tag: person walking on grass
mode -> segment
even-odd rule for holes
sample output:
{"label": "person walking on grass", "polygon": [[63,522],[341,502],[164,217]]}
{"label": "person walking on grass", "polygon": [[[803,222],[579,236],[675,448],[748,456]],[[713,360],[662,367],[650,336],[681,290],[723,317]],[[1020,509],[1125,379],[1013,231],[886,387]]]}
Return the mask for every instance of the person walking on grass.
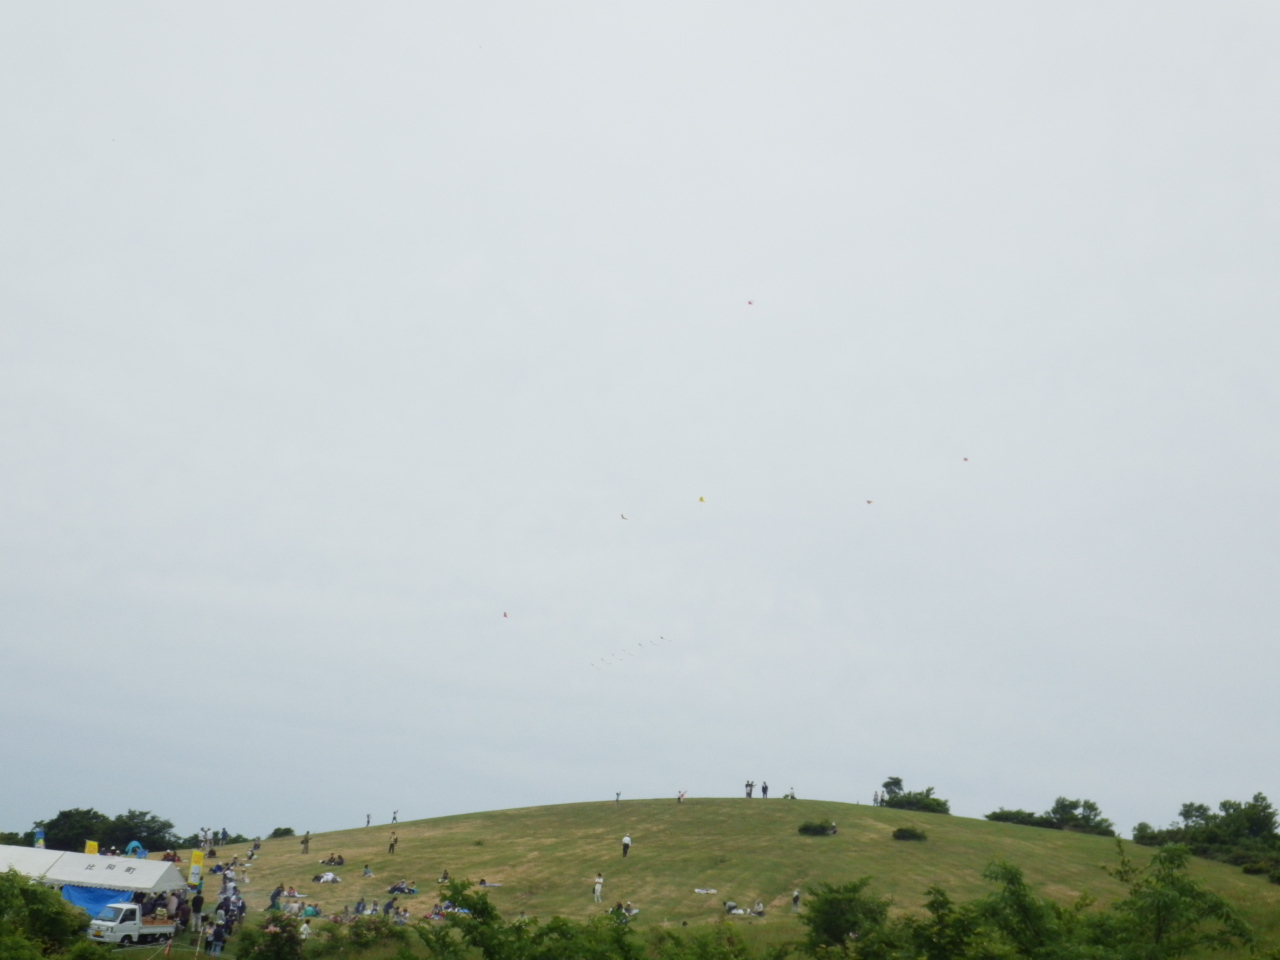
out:
{"label": "person walking on grass", "polygon": [[388,854],[394,854],[396,846],[398,842],[398,838],[395,832],[393,831],[390,838],[388,850]]}
{"label": "person walking on grass", "polygon": [[594,902],[598,903],[602,902],[602,891],[604,880],[602,873],[598,873],[594,883]]}
{"label": "person walking on grass", "polygon": [[632,842],[628,833],[622,840],[622,854],[623,858],[627,858]]}

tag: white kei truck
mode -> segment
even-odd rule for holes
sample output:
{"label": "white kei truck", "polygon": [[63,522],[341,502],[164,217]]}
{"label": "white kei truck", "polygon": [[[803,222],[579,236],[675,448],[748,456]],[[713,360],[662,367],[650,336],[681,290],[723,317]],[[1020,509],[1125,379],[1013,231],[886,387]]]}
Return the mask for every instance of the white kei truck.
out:
{"label": "white kei truck", "polygon": [[86,937],[95,942],[128,945],[167,941],[176,934],[176,922],[171,919],[161,921],[153,917],[140,917],[141,908],[139,904],[128,902],[107,904],[91,922]]}

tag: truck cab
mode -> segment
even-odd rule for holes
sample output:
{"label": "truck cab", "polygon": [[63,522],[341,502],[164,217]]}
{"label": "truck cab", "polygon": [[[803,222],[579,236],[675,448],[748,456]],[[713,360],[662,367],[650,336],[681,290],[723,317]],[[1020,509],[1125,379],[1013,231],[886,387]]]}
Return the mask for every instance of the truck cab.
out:
{"label": "truck cab", "polygon": [[142,918],[140,905],[132,902],[120,902],[106,905],[90,923],[87,935],[90,940],[103,943],[142,944],[168,940],[174,935],[176,928],[172,920],[157,920],[152,917]]}

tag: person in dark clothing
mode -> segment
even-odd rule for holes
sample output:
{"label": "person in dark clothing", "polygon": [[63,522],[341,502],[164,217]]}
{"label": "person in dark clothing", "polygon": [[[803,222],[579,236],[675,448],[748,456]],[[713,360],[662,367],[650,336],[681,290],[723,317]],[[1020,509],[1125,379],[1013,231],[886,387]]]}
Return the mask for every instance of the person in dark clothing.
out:
{"label": "person in dark clothing", "polygon": [[761,787],[761,792],[762,798],[767,799],[768,797],[768,786],[767,782],[762,782]]}
{"label": "person in dark clothing", "polygon": [[275,910],[279,909],[278,902],[281,896],[283,896],[285,889],[283,885],[279,885],[272,893],[270,897],[270,902],[268,910]]}
{"label": "person in dark clothing", "polygon": [[393,897],[383,906],[382,911],[384,917],[389,916],[395,908],[395,904],[398,898],[399,897]]}
{"label": "person in dark clothing", "polygon": [[197,893],[191,902],[191,908],[192,912],[197,918],[201,915],[205,900],[202,893]]}

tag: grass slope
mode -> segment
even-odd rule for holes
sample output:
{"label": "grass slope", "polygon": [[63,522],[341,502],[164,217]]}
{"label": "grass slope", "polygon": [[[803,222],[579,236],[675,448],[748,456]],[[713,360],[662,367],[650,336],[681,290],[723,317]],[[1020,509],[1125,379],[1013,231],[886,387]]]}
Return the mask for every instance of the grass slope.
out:
{"label": "grass slope", "polygon": [[[734,918],[733,922],[769,928],[758,932],[770,941],[797,932],[790,911],[791,890],[822,881],[839,882],[870,875],[875,892],[892,896],[900,908],[917,909],[928,886],[940,883],[955,899],[970,899],[990,890],[980,875],[987,863],[1000,858],[1017,864],[1042,894],[1067,902],[1086,891],[1105,903],[1123,891],[1100,867],[1116,862],[1113,839],[949,816],[918,814],[869,806],[819,801],[692,799],[585,803],[485,812],[315,835],[305,857],[296,838],[265,841],[244,893],[253,908],[262,908],[275,884],[295,885],[330,912],[359,898],[386,900],[386,887],[402,878],[419,881],[420,896],[400,899],[419,916],[436,900],[435,880],[446,867],[452,877],[503,883],[490,897],[506,915],[587,917],[597,910],[590,888],[597,870],[605,875],[605,905],[629,900],[642,909],[637,924],[689,921],[691,925],[723,918],[721,902],[729,898],[747,906],[761,898],[769,909],[765,919]],[[1280,940],[1280,887],[1222,864],[1195,860],[1192,872],[1238,905],[1268,944]],[[341,886],[310,883],[331,851],[345,855]],[[800,836],[796,829],[803,820],[834,819],[840,833],[827,837]],[[921,826],[929,834],[926,842],[893,841],[891,831],[902,825]],[[627,860],[621,857],[620,839],[628,831],[635,843]],[[1126,842],[1130,855],[1144,863],[1151,851]],[[248,852],[243,845],[219,849],[219,860]],[[395,856],[386,853],[392,828],[401,838]],[[371,881],[360,877],[365,862],[376,872]],[[715,896],[694,894],[695,887],[717,888]]]}

